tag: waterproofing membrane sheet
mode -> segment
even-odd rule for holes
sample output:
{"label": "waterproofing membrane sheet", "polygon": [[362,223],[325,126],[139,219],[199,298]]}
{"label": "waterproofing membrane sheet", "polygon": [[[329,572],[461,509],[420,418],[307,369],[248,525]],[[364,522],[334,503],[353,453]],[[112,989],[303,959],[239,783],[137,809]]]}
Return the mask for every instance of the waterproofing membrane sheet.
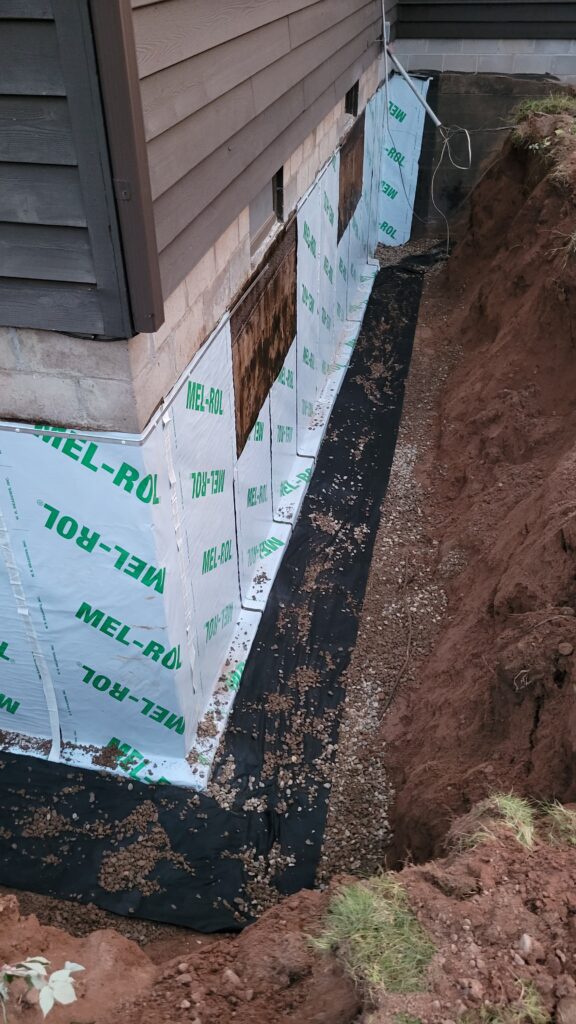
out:
{"label": "waterproofing membrane sheet", "polygon": [[[212,932],[243,927],[263,908],[259,893],[268,885],[285,894],[313,885],[321,847],[343,696],[341,681],[353,650],[383,498],[392,462],[421,289],[421,277],[413,261],[379,273],[347,375],[341,387],[305,500],[245,665],[240,664],[234,683],[239,689],[207,793],[165,785],[148,784],[23,755],[0,753],[0,880],[6,885],[94,903],[119,914],[131,914]],[[384,361],[391,367],[391,380],[382,378]]]}

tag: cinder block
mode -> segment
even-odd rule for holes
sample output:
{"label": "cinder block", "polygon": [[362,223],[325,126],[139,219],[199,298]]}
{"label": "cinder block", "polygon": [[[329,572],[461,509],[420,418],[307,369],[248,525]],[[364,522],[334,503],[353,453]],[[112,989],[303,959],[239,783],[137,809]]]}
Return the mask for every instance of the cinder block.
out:
{"label": "cinder block", "polygon": [[462,40],[462,53],[479,54],[499,54],[499,40],[491,40],[477,39],[475,40]]}
{"label": "cinder block", "polygon": [[297,175],[299,170],[302,163],[303,155],[303,148],[301,144],[293,153],[290,158],[290,177],[293,177]]}
{"label": "cinder block", "polygon": [[456,54],[462,52],[462,40],[454,39],[431,39],[428,43],[428,48],[427,52],[430,54],[440,54],[444,55],[449,54]]}
{"label": "cinder block", "polygon": [[174,347],[169,338],[161,349],[156,353],[153,359],[134,380],[133,387],[135,405],[139,431],[144,426],[162,399],[168,392],[176,381],[178,374],[174,354]]}
{"label": "cinder block", "polygon": [[[80,416],[76,421],[70,420],[69,425],[91,429],[112,430],[135,434],[140,432],[162,396],[161,392],[157,394],[155,404],[149,393],[149,416],[140,415],[133,381],[120,381],[85,378],[76,381],[76,389],[81,412]],[[59,397],[54,407],[63,411],[64,404]],[[66,404],[66,413],[70,412]],[[50,417],[45,421],[50,422]]]}
{"label": "cinder block", "polygon": [[203,307],[203,317],[207,335],[214,328],[226,309],[230,298],[230,283],[229,262],[227,262],[224,268],[215,278],[210,287],[205,290],[202,295]]}
{"label": "cinder block", "polygon": [[298,198],[301,198],[307,190],[311,184],[314,176],[314,172],[311,168],[308,160],[302,162],[302,164],[298,172],[297,179]]}
{"label": "cinder block", "polygon": [[314,151],[315,143],[315,132],[313,132],[308,135],[304,141],[302,148],[302,160],[305,161],[309,159],[312,155]]}
{"label": "cinder block", "polygon": [[499,41],[499,51],[503,54],[525,54],[534,53],[536,46],[536,41],[528,39],[508,39]]}
{"label": "cinder block", "polygon": [[566,55],[575,52],[572,47],[574,41],[568,40],[535,40],[535,52],[540,54],[561,55]]}
{"label": "cinder block", "polygon": [[173,291],[164,304],[165,320],[157,332],[150,334],[154,348],[157,349],[161,347],[176,323],[184,316],[188,302],[188,295],[185,279]]}
{"label": "cinder block", "polygon": [[209,334],[205,327],[203,301],[199,297],[187,311],[187,315],[174,330],[168,343],[171,347],[176,371],[176,379],[183,373],[186,367]]}
{"label": "cinder block", "polygon": [[446,54],[443,59],[443,71],[463,72],[472,73],[477,73],[478,56],[471,54]]}
{"label": "cinder block", "polygon": [[246,235],[240,242],[239,245],[231,257],[229,270],[230,278],[230,293],[232,300],[236,297],[242,287],[248,279],[251,273],[250,240]]}
{"label": "cinder block", "polygon": [[393,52],[399,56],[402,54],[412,54],[427,53],[429,42],[427,39],[396,39],[392,45]]}
{"label": "cinder block", "polygon": [[284,186],[284,210],[285,216],[295,208],[298,199],[297,180],[297,176],[289,179]]}
{"label": "cinder block", "polygon": [[75,379],[71,377],[65,378],[56,376],[22,372],[14,373],[0,371],[0,418],[8,420],[18,420],[26,422],[43,422],[57,425],[85,427],[92,426],[89,410],[84,408],[79,395]]}
{"label": "cinder block", "polygon": [[514,59],[512,55],[479,55],[478,60],[478,73],[492,73],[511,74],[513,66]]}
{"label": "cinder block", "polygon": [[412,54],[407,57],[405,61],[402,62],[407,70],[415,71],[424,70],[436,70],[441,71],[443,67],[443,57],[438,54]]}
{"label": "cinder block", "polygon": [[239,231],[238,218],[236,218],[215,243],[214,247],[216,268],[216,275],[220,274],[226,266],[232,253],[236,248],[239,242]]}
{"label": "cinder block", "polygon": [[43,375],[55,375],[61,377],[108,377],[121,380],[130,378],[130,371],[128,349],[129,341],[106,342],[73,338],[56,332],[19,329],[15,331],[14,343],[17,347],[19,363],[19,369]]}
{"label": "cinder block", "polygon": [[561,77],[573,75],[575,70],[575,60],[573,56],[556,56],[551,58],[550,72],[554,75]]}
{"label": "cinder block", "polygon": [[514,73],[538,74],[545,74],[549,71],[550,63],[550,57],[543,54],[521,54],[519,53],[514,55],[513,64],[513,69]]}
{"label": "cinder block", "polygon": [[[154,336],[149,334],[140,334],[132,338],[128,343],[128,356],[131,378],[136,376],[146,368],[155,357],[156,349],[153,339]],[[102,358],[105,363],[107,362],[105,353]]]}
{"label": "cinder block", "polygon": [[197,264],[186,278],[187,305],[191,305],[197,297],[203,294],[207,289],[211,287],[216,277],[216,263],[214,247],[211,247]]}
{"label": "cinder block", "polygon": [[20,366],[22,359],[19,342],[17,328],[12,328],[4,327],[0,329],[0,370],[12,371],[16,369]]}

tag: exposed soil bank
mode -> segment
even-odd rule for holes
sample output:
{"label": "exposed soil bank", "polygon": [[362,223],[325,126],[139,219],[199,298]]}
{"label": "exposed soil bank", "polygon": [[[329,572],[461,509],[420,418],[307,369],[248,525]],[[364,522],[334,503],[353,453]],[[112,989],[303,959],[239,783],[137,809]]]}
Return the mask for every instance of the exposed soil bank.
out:
{"label": "exposed soil bank", "polygon": [[[576,795],[576,710],[573,649],[576,645],[576,260],[575,249],[576,138],[571,117],[537,116],[523,130],[532,149],[509,142],[474,194],[468,232],[445,268],[429,276],[416,339],[402,425],[355,652],[347,677],[348,709],[340,739],[340,757],[354,756],[356,772],[336,774],[322,872],[324,878],[342,869],[373,871],[385,859],[396,865],[408,856],[421,861],[437,854],[451,819],[495,788],[569,801]],[[387,844],[379,808],[384,795],[391,808],[392,844]]]}
{"label": "exposed soil bank", "polygon": [[513,788],[516,792],[569,801],[576,795],[576,716],[574,650],[576,643],[576,277],[575,229],[576,143],[572,118],[537,117],[530,129],[532,138],[559,140],[555,161],[508,143],[500,160],[475,192],[469,231],[452,259],[443,285],[447,312],[457,296],[457,307],[442,330],[442,322],[430,326],[462,352],[446,384],[437,421],[437,441],[418,470],[419,483],[432,498],[439,567],[450,558],[465,565],[447,586],[448,620],[432,653],[419,667],[417,685],[404,690],[383,723],[381,740],[389,744],[387,758],[397,793],[394,808],[395,853],[427,857],[435,852],[452,815],[463,812],[491,788]]}

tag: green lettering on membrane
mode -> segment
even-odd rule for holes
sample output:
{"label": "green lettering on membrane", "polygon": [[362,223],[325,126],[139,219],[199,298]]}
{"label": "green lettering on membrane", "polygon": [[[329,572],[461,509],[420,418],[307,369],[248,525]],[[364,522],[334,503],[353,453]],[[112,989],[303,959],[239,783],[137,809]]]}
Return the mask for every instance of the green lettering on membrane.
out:
{"label": "green lettering on membrane", "polygon": [[36,435],[43,442],[93,472],[104,472],[112,477],[112,484],[135,496],[145,504],[160,504],[157,474],[147,474],[142,478],[139,470],[127,463],[123,462],[117,470],[104,461],[100,462],[101,455],[100,446],[93,442],[74,437],[74,431],[37,423],[36,430],[43,432]]}
{"label": "green lettering on membrane", "polygon": [[9,662],[11,659],[7,655],[8,645],[8,641],[2,641],[0,644],[0,659]]}
{"label": "green lettering on membrane", "polygon": [[19,701],[9,697],[2,693],[0,693],[0,710],[5,710],[8,714],[15,715],[20,705]]}
{"label": "green lettering on membrane", "polygon": [[[153,587],[157,593],[164,593],[166,570],[163,568],[159,569],[134,555],[118,545],[110,545],[100,544],[100,548],[109,553],[113,551],[118,553],[114,563],[114,568],[137,580],[147,587]],[[44,507],[48,512],[48,516],[44,524],[45,528],[51,530],[55,528],[58,535],[65,540],[75,540],[76,545],[89,553],[93,553],[101,538],[100,534],[85,526],[80,526],[78,522],[70,516],[66,516],[53,506],[44,502]]]}
{"label": "green lettering on membrane", "polygon": [[87,602],[83,602],[75,615],[75,617],[101,632],[105,635],[127,647],[133,645],[139,648],[143,656],[161,664],[165,668],[172,671],[182,667],[180,644],[168,650],[160,643],[152,641],[145,645],[139,640],[130,639],[131,627],[104,613],[101,609],[95,609]]}

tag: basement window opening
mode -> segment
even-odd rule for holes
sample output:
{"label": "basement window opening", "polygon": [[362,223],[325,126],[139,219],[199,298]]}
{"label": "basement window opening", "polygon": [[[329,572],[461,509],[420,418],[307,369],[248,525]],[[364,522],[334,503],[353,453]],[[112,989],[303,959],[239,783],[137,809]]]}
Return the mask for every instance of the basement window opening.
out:
{"label": "basement window opening", "polygon": [[284,205],[283,170],[281,168],[252,201],[249,208],[250,218],[250,241],[252,258],[259,253],[267,239],[277,225],[283,221]]}
{"label": "basement window opening", "polygon": [[345,113],[355,117],[358,115],[359,97],[359,82],[358,79],[345,95]]}

